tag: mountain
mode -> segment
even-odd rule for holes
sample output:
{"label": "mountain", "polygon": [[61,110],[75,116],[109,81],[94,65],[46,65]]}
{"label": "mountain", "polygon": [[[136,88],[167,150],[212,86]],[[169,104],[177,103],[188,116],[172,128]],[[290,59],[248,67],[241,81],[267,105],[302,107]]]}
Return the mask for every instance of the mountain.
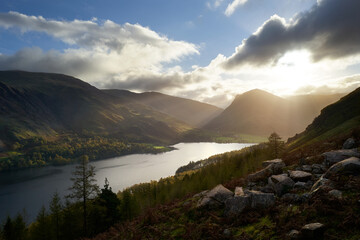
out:
{"label": "mountain", "polygon": [[39,135],[53,136],[65,133],[73,133],[93,136],[98,135],[114,137],[125,140],[141,142],[174,142],[180,134],[193,128],[170,116],[138,103],[123,103],[121,98],[115,97],[80,80],[66,75],[45,73],[36,73],[17,71],[0,71],[0,142],[13,142],[17,140]]}
{"label": "mountain", "polygon": [[324,108],[319,116],[315,118],[313,122],[306,128],[306,130],[290,139],[289,138],[289,143],[292,148],[296,146],[304,145],[308,145],[315,142],[331,138],[336,136],[338,137],[349,135],[354,130],[359,132],[360,124],[360,87],[349,94],[343,97],[338,101]]}
{"label": "mountain", "polygon": [[201,127],[203,126],[212,119],[219,115],[223,110],[223,109],[216,107],[212,105],[188,99],[166,95],[161,93],[155,92],[136,93],[125,90],[102,90],[109,94],[121,98],[125,102],[130,101],[140,103],[160,112],[164,113],[182,121],[194,127]]}
{"label": "mountain", "polygon": [[205,128],[213,131],[229,133],[228,132],[249,134],[263,136],[267,136],[274,131],[285,137],[293,136],[296,133],[303,131],[306,127],[320,112],[322,108],[340,98],[340,95],[307,95],[294,97],[287,99],[279,97],[262,90],[256,89],[237,96],[229,107],[224,110],[220,115],[208,123]]}

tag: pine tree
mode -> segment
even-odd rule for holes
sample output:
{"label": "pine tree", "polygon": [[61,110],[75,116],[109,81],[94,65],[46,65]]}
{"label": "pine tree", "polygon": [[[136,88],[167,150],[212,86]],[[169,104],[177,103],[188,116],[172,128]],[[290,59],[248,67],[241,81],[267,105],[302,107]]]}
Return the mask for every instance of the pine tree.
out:
{"label": "pine tree", "polygon": [[271,134],[268,139],[268,145],[270,149],[272,157],[277,158],[281,155],[284,150],[285,145],[283,141],[282,141],[280,136],[275,132]]}
{"label": "pine tree", "polygon": [[60,227],[61,215],[62,206],[60,197],[58,193],[59,192],[55,192],[50,203],[50,210],[52,218],[53,227],[54,227],[55,236],[56,240],[60,239],[59,238]]}
{"label": "pine tree", "polygon": [[71,179],[74,185],[68,189],[72,192],[68,197],[82,202],[83,212],[83,228],[84,236],[87,236],[87,210],[86,206],[88,201],[94,197],[99,193],[99,188],[96,183],[95,174],[95,166],[89,165],[88,156],[83,155],[80,160],[80,164],[76,166],[76,168]]}

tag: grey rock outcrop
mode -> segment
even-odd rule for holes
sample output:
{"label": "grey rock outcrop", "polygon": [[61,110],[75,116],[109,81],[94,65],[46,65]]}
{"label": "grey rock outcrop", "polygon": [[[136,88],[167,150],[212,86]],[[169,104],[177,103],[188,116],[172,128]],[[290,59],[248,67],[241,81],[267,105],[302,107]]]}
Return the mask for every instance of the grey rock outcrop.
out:
{"label": "grey rock outcrop", "polygon": [[272,193],[265,193],[257,191],[249,190],[243,190],[241,194],[235,194],[235,196],[227,199],[225,202],[225,215],[229,216],[230,215],[236,215],[242,212],[246,209],[248,208],[257,209],[261,209],[270,207],[274,205],[275,203],[275,195]]}
{"label": "grey rock outcrop", "polygon": [[251,205],[251,198],[248,194],[247,196],[235,196],[232,198],[227,199],[225,203],[225,214],[228,215],[235,215],[240,213],[244,211],[245,209],[250,207]]}
{"label": "grey rock outcrop", "polygon": [[257,172],[248,175],[247,180],[251,182],[255,182],[263,180],[265,180],[269,177],[274,174],[278,174],[282,172],[283,167],[285,167],[285,166],[284,162],[280,159],[273,159],[275,160],[271,160],[263,162],[264,165],[268,165],[265,168]]}
{"label": "grey rock outcrop", "polygon": [[268,183],[272,188],[277,195],[280,196],[292,189],[295,184],[295,182],[285,174],[286,175],[280,174],[282,175],[272,175],[272,176],[268,178]]}
{"label": "grey rock outcrop", "polygon": [[342,148],[345,149],[351,149],[356,147],[356,143],[354,139],[352,138],[348,138],[344,143]]}
{"label": "grey rock outcrop", "polygon": [[356,157],[360,158],[360,154],[358,150],[356,148],[354,149],[349,149],[337,150],[323,153],[323,154],[321,155],[325,157],[324,164],[325,166],[329,167],[336,163],[337,163],[343,160],[347,159],[351,157]]}
{"label": "grey rock outcrop", "polygon": [[321,164],[314,164],[310,167],[312,167],[312,173],[317,174],[322,174],[327,170],[325,166]]}
{"label": "grey rock outcrop", "polygon": [[215,208],[223,206],[226,200],[229,198],[233,197],[234,193],[220,184],[205,194],[198,202],[197,207],[200,208]]}
{"label": "grey rock outcrop", "polygon": [[298,181],[305,182],[309,180],[311,180],[312,176],[312,174],[307,172],[301,171],[289,171],[289,175],[291,179],[292,179],[296,182]]}
{"label": "grey rock outcrop", "polygon": [[323,239],[325,228],[324,224],[318,223],[309,223],[311,224],[307,224],[301,228],[301,237],[302,239],[315,240],[319,240]]}
{"label": "grey rock outcrop", "polygon": [[350,157],[350,158],[343,160],[337,163],[330,167],[326,173],[324,175],[325,178],[329,178],[330,176],[334,174],[347,175],[360,175],[360,159],[356,157]]}
{"label": "grey rock outcrop", "polygon": [[342,197],[342,192],[336,189],[334,189],[328,192],[328,193],[333,196],[339,199],[343,198]]}
{"label": "grey rock outcrop", "polygon": [[296,230],[291,230],[287,235],[289,239],[293,240],[295,239],[299,239],[300,237],[300,232]]}
{"label": "grey rock outcrop", "polygon": [[259,209],[264,208],[270,207],[274,205],[275,203],[275,195],[271,193],[264,193],[257,191],[247,191],[246,194],[251,196],[251,208]]}

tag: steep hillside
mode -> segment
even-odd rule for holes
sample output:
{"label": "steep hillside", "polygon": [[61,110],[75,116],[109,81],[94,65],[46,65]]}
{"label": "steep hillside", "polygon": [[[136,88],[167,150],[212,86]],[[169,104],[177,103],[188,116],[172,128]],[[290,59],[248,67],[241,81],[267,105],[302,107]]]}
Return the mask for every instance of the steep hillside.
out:
{"label": "steep hillside", "polygon": [[237,96],[230,106],[223,111],[224,112],[206,125],[205,128],[213,131],[229,133],[230,132],[241,133],[264,136],[268,136],[271,132],[275,131],[284,137],[288,137],[304,130],[309,123],[318,115],[323,107],[337,100],[341,95],[309,95],[294,97],[287,99],[282,98],[261,90],[256,89]]}
{"label": "steep hillside", "polygon": [[156,110],[169,115],[186,123],[192,126],[197,127],[201,127],[218,115],[224,110],[222,109],[211,105],[188,99],[181,98],[179,97],[175,97],[160,93],[156,92],[134,93],[129,91],[123,90],[103,90],[107,93],[120,98],[125,102],[128,101],[132,101],[137,102],[150,107]]}
{"label": "steep hillside", "polygon": [[0,76],[0,129],[2,141],[11,142],[37,135],[52,135],[62,133],[73,133],[91,135],[113,136],[118,138],[132,141],[159,142],[172,142],[183,132],[191,129],[189,126],[169,116],[137,103],[124,104],[118,99],[78,79],[68,76],[58,74],[34,73],[15,71],[1,71]]}
{"label": "steep hillside", "polygon": [[335,136],[345,135],[356,129],[360,127],[360,88],[359,88],[342,98],[337,102],[326,107],[322,110],[320,115],[307,127],[305,131],[288,140],[290,145],[290,146],[294,147],[302,145],[306,145],[322,140],[328,139]]}

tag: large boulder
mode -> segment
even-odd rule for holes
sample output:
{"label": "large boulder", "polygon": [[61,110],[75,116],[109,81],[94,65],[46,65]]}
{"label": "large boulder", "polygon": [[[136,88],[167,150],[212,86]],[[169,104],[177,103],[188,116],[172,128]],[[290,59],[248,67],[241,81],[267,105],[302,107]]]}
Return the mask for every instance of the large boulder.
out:
{"label": "large boulder", "polygon": [[319,240],[323,239],[324,235],[325,228],[324,224],[318,223],[309,223],[311,224],[307,224],[301,228],[301,239],[312,240]]}
{"label": "large boulder", "polygon": [[243,210],[251,206],[251,196],[248,195],[240,196],[237,195],[233,197],[226,200],[225,203],[225,215],[236,215],[242,212],[243,212]]}
{"label": "large boulder", "polygon": [[349,149],[337,150],[323,153],[323,154],[321,155],[325,157],[324,164],[325,166],[329,167],[336,163],[337,163],[343,160],[347,159],[351,157],[356,157],[360,158],[360,154],[358,150],[355,148],[353,149]]}
{"label": "large boulder", "polygon": [[276,159],[272,160],[266,161],[263,162],[263,166],[267,166],[265,168],[257,172],[248,175],[247,180],[251,182],[255,182],[265,180],[269,177],[274,174],[280,174],[285,166],[284,162],[280,159]]}
{"label": "large boulder", "polygon": [[360,175],[360,159],[356,157],[352,157],[345,160],[343,160],[337,163],[330,167],[326,173],[324,175],[325,178],[329,178],[330,176],[334,174],[349,175]]}
{"label": "large boulder", "polygon": [[220,184],[205,194],[198,202],[197,207],[200,208],[215,208],[223,206],[226,200],[229,198],[233,197],[233,192],[223,186],[223,185]]}
{"label": "large boulder", "polygon": [[289,171],[289,175],[291,179],[292,179],[296,182],[298,181],[305,182],[309,180],[311,180],[312,176],[312,174],[304,171]]}
{"label": "large boulder", "polygon": [[272,188],[277,195],[280,196],[292,189],[295,184],[295,182],[285,174],[280,174],[282,175],[272,175],[272,176],[268,178],[268,183]]}
{"label": "large boulder", "polygon": [[274,160],[269,160],[262,162],[262,166],[265,167],[266,167],[272,164],[278,165],[284,167],[285,167],[285,165],[282,159],[272,159]]}
{"label": "large boulder", "polygon": [[352,138],[348,138],[344,143],[342,148],[345,149],[352,149],[356,147],[356,143],[354,139]]}
{"label": "large boulder", "polygon": [[272,193],[263,193],[258,191],[254,191],[252,190],[250,191],[246,191],[245,193],[251,197],[251,208],[259,209],[263,208],[267,208],[273,206],[275,203],[275,195]]}
{"label": "large boulder", "polygon": [[312,173],[317,174],[322,174],[326,171],[326,167],[324,165],[320,164],[314,164],[310,167],[312,168]]}

